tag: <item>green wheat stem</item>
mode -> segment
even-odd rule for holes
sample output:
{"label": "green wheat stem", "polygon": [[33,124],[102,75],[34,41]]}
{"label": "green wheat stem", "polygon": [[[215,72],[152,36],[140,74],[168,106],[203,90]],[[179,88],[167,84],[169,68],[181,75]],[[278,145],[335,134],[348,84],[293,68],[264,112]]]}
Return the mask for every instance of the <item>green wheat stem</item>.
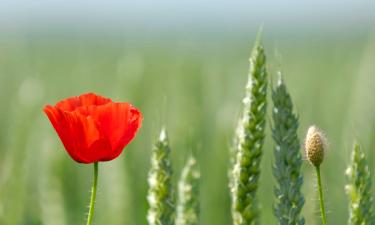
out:
{"label": "green wheat stem", "polygon": [[149,225],[172,225],[174,222],[175,207],[174,204],[174,192],[172,186],[172,169],[169,157],[170,151],[169,143],[166,131],[163,128],[159,137],[153,149],[151,159],[151,167],[148,178],[149,188],[147,199],[149,204],[149,208],[147,218]]}
{"label": "green wheat stem", "polygon": [[321,213],[322,223],[323,225],[327,225],[326,212],[324,203],[323,192],[321,179],[320,166],[317,166],[315,167],[317,175],[318,188],[320,204]]}
{"label": "green wheat stem", "polygon": [[87,219],[87,225],[91,225],[93,220],[94,213],[94,209],[96,198],[97,187],[98,179],[98,162],[95,162],[94,165],[94,178],[93,185],[91,191],[91,198],[89,207],[89,211]]}
{"label": "green wheat stem", "polygon": [[177,212],[176,225],[197,225],[199,222],[199,187],[200,173],[198,165],[196,159],[191,155],[188,159],[182,171],[181,177],[179,183]]}
{"label": "green wheat stem", "polygon": [[278,82],[272,92],[273,108],[272,113],[273,121],[272,134],[275,145],[274,150],[274,155],[275,159],[273,167],[273,174],[276,180],[276,185],[274,189],[275,197],[274,213],[279,225],[301,225],[305,224],[305,220],[300,214],[305,201],[301,192],[301,188],[303,183],[303,177],[301,173],[302,157],[300,150],[300,142],[297,134],[298,126],[299,128],[298,118],[293,111],[293,106],[291,98],[284,83],[280,72]]}
{"label": "green wheat stem", "polygon": [[234,151],[235,157],[234,163],[232,167],[232,176],[229,181],[232,199],[232,216],[234,225],[255,225],[259,223],[259,213],[256,194],[258,187],[258,182],[260,174],[260,165],[263,145],[265,134],[265,120],[267,104],[267,83],[266,58],[263,46],[261,45],[259,35],[250,58],[250,66],[248,82],[246,88],[246,94],[243,100],[243,114],[240,120],[235,139],[237,145]]}
{"label": "green wheat stem", "polygon": [[346,189],[349,199],[349,219],[348,224],[351,225],[375,224],[375,221],[373,209],[373,198],[371,194],[371,188],[372,184],[371,180],[371,176],[365,154],[363,152],[359,144],[355,144],[353,150],[351,159],[351,163],[349,167],[346,172],[348,179],[348,185],[346,185]]}

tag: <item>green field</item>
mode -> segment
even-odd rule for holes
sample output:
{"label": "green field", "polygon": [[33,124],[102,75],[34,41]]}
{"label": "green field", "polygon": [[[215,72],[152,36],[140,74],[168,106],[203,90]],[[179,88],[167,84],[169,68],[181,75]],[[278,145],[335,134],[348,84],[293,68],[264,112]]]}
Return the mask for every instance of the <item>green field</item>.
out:
{"label": "green field", "polygon": [[[244,94],[248,70],[248,60],[256,34],[252,32],[239,36],[169,37],[99,35],[94,37],[89,36],[31,34],[27,35],[1,36],[0,45],[0,225],[25,225],[48,224],[61,225],[84,224],[92,179],[92,165],[77,164],[68,156],[43,111],[44,104],[53,104],[63,98],[87,92],[93,92],[110,97],[116,101],[129,101],[144,113],[143,125],[135,139],[116,160],[100,164],[99,189],[94,224],[129,225],[146,224],[147,200],[147,176],[152,145],[163,125],[168,129],[172,150],[172,162],[176,182],[187,156],[192,151],[196,153],[202,171],[201,194],[201,225],[231,225],[230,202],[228,185],[229,152],[237,120],[241,111],[241,100]],[[344,175],[354,140],[358,139],[367,153],[371,171],[375,174],[375,103],[374,99],[375,75],[375,39],[367,35],[334,36],[325,37],[317,34],[287,37],[265,32],[263,36],[268,59],[268,69],[271,79],[275,81],[277,70],[282,70],[300,119],[300,139],[302,140],[309,125],[316,124],[326,132],[329,142],[327,157],[322,167],[322,173],[330,224],[346,224],[348,213],[347,199],[344,187],[346,180]],[[276,224],[272,213],[274,180],[272,175],[273,149],[268,120],[259,192],[262,222],[266,225]],[[312,168],[306,161],[302,167],[304,175],[303,191],[306,201],[303,211],[307,224],[319,224],[315,179]]]}

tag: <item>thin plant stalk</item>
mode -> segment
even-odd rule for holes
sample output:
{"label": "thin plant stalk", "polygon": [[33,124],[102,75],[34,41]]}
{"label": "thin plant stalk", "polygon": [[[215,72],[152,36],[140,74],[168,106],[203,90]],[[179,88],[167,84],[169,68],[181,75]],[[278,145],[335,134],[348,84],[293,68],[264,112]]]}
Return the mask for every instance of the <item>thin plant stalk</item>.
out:
{"label": "thin plant stalk", "polygon": [[327,148],[327,139],[323,132],[317,127],[314,125],[309,127],[306,137],[305,142],[305,147],[306,157],[309,162],[313,165],[316,171],[317,177],[318,189],[320,204],[322,223],[323,225],[327,225],[326,213],[324,203],[322,184],[321,179],[320,166],[324,159],[325,152]]}
{"label": "thin plant stalk", "polygon": [[94,213],[94,209],[96,198],[97,187],[98,179],[98,162],[95,162],[94,165],[94,178],[93,185],[91,191],[91,198],[89,207],[89,211],[87,219],[87,225],[92,225],[93,217]]}
{"label": "thin plant stalk", "polygon": [[317,177],[318,187],[319,196],[320,204],[321,213],[322,223],[323,225],[327,225],[326,213],[325,208],[323,195],[321,179],[320,168],[320,166],[316,166],[315,168],[316,168]]}

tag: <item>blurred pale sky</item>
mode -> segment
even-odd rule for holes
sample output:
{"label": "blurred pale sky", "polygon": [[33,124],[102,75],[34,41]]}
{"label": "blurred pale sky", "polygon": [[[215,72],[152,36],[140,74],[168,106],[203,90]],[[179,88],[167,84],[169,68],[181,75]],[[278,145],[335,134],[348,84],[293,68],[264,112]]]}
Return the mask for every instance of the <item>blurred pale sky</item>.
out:
{"label": "blurred pale sky", "polygon": [[127,1],[105,0],[100,1],[96,0],[87,1],[77,0],[0,0],[0,29],[15,29],[53,27],[89,27],[97,29],[108,28],[116,29],[126,27],[140,29],[160,28],[167,29],[204,29],[208,27],[215,29],[221,27],[232,28],[264,25],[268,28],[285,29],[305,28],[312,29],[343,30],[352,29],[373,30],[375,26],[375,0],[325,0],[305,1],[301,0],[231,1],[220,0],[216,1],[202,0],[165,0],[151,1],[139,0]]}

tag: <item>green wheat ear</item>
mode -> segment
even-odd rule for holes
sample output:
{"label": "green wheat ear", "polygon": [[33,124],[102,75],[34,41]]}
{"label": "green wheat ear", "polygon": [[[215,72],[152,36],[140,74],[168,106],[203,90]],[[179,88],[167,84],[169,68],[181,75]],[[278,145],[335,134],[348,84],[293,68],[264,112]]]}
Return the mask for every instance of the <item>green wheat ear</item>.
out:
{"label": "green wheat ear", "polygon": [[199,221],[199,189],[200,171],[196,159],[192,156],[190,156],[187,161],[185,166],[182,171],[181,177],[179,182],[177,214],[176,225],[197,225]]}
{"label": "green wheat ear", "polygon": [[152,152],[151,161],[151,167],[148,178],[149,188],[148,195],[147,199],[149,204],[149,208],[147,218],[149,225],[172,225],[174,222],[174,192],[172,186],[172,170],[170,161],[169,156],[171,150],[170,149],[167,134],[165,130],[166,129],[162,129],[158,140],[157,140]]}
{"label": "green wheat ear", "polygon": [[301,225],[305,224],[305,220],[301,215],[301,210],[304,204],[304,198],[301,192],[301,188],[303,181],[303,177],[300,171],[302,163],[302,158],[300,150],[300,143],[297,132],[299,125],[297,116],[293,113],[293,106],[291,98],[283,81],[280,74],[277,86],[276,86],[272,92],[273,108],[272,114],[274,123],[272,131],[273,139],[275,143],[274,153],[275,161],[273,167],[273,174],[276,180],[275,195],[276,199],[275,201],[274,212],[279,225]]}
{"label": "green wheat ear", "polygon": [[359,144],[355,144],[352,154],[351,163],[349,167],[346,172],[348,179],[348,186],[347,184],[346,189],[349,199],[349,211],[350,215],[348,225],[371,225],[375,224],[373,209],[372,207],[373,203],[373,199],[370,192],[371,188],[371,178],[365,154],[363,153]]}
{"label": "green wheat ear", "polygon": [[234,164],[232,170],[232,176],[230,179],[230,185],[232,200],[232,215],[234,225],[254,225],[259,223],[259,213],[256,194],[258,186],[258,182],[260,173],[260,165],[263,145],[265,134],[265,121],[267,102],[266,97],[267,87],[266,56],[262,45],[258,37],[250,59],[250,67],[248,83],[246,87],[246,95],[243,101],[244,111],[237,130],[235,138],[237,145],[234,151],[235,155]]}

